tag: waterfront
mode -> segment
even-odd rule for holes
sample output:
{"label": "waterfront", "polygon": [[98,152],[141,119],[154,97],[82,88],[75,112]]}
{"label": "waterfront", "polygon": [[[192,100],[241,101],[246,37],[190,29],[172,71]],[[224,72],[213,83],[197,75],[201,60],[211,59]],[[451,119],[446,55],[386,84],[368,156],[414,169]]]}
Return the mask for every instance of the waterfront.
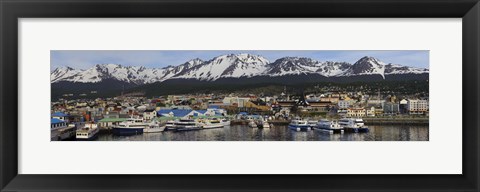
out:
{"label": "waterfront", "polygon": [[129,136],[118,136],[106,133],[101,133],[96,140],[99,141],[429,141],[429,130],[428,125],[419,126],[411,125],[395,125],[369,126],[370,131],[367,133],[356,133],[330,134],[319,130],[303,131],[298,132],[291,130],[286,126],[275,126],[274,128],[264,129],[250,128],[244,125],[233,125],[222,128],[214,129],[207,129],[195,131],[189,131],[179,132],[169,131],[157,133],[147,133]]}

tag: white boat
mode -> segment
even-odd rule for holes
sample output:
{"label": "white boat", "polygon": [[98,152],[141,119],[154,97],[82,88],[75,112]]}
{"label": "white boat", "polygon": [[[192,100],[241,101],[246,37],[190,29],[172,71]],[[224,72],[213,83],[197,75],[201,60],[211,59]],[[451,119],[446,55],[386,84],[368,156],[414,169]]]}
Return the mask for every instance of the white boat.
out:
{"label": "white boat", "polygon": [[368,127],[365,126],[364,123],[363,119],[345,118],[339,120],[339,125],[344,128],[345,131],[348,132],[367,132],[369,131]]}
{"label": "white boat", "polygon": [[224,124],[220,121],[222,120],[215,118],[211,118],[213,119],[207,119],[202,121],[201,123],[201,127],[205,129],[218,128],[223,128],[224,126]]}
{"label": "white boat", "polygon": [[308,123],[310,127],[314,127],[317,126],[318,121],[312,120],[308,120],[307,123]]}
{"label": "white boat", "polygon": [[165,129],[168,130],[174,130],[175,128],[175,121],[173,120],[168,120],[165,125]]}
{"label": "white boat", "polygon": [[100,128],[94,123],[85,123],[83,127],[79,129],[76,130],[76,136],[75,134],[76,140],[92,140],[96,138],[100,130]]}
{"label": "white boat", "polygon": [[330,133],[344,133],[343,127],[341,127],[339,123],[336,121],[330,121],[325,119],[321,119],[323,120],[318,121],[317,125],[315,127],[318,129],[328,131]]}
{"label": "white boat", "polygon": [[175,124],[175,130],[178,131],[184,131],[197,130],[201,129],[201,128],[200,124],[193,119],[189,118],[183,118],[178,120],[176,120],[174,126]]}
{"label": "white boat", "polygon": [[143,129],[147,127],[149,125],[142,120],[144,119],[136,118],[138,119],[132,118],[127,119],[127,120],[120,123],[116,126],[113,126],[112,130],[114,135],[126,135],[141,134],[143,133]]}
{"label": "white boat", "polygon": [[163,132],[165,130],[166,126],[161,126],[155,121],[154,121],[150,123],[149,122],[148,126],[143,129],[143,132],[146,133],[152,133]]}
{"label": "white boat", "polygon": [[267,122],[266,120],[261,123],[263,124],[262,127],[265,128],[270,128],[270,123],[269,125],[268,120]]}
{"label": "white boat", "polygon": [[227,118],[223,118],[220,120],[223,125],[226,126],[230,126],[231,125],[231,121],[226,119]]}
{"label": "white boat", "polygon": [[289,125],[289,128],[293,130],[299,131],[304,130],[311,130],[311,128],[307,121],[303,120],[295,119],[296,120],[292,120]]}
{"label": "white boat", "polygon": [[252,120],[253,121],[249,121],[248,126],[252,128],[258,128],[257,124]]}

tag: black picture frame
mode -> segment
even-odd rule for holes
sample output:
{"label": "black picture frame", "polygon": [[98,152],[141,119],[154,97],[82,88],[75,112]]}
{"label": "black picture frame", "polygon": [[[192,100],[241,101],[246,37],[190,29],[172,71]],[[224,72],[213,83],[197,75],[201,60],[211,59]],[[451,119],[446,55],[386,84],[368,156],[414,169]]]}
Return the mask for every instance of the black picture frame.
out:
{"label": "black picture frame", "polygon": [[[102,0],[98,1],[88,0],[0,0],[1,26],[1,57],[0,116],[0,183],[1,191],[156,191],[334,191],[479,191],[479,101],[479,65],[480,5],[477,0],[303,0],[296,1],[292,0],[170,0],[122,0],[114,1]],[[285,175],[32,175],[18,174],[18,64],[18,18],[56,18],[58,17],[73,18],[111,18],[180,17],[184,18],[197,17],[213,18],[217,17],[234,18],[238,17],[253,18],[294,18],[315,17],[368,18],[462,18],[463,64],[462,62],[463,82],[462,103],[463,109],[462,174],[456,175]]]}

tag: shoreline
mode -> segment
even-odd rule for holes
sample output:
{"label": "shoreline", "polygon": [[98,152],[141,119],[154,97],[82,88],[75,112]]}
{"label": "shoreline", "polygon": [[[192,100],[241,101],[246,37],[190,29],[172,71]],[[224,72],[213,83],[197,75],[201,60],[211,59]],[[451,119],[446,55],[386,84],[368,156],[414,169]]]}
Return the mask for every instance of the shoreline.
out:
{"label": "shoreline", "polygon": [[[365,125],[429,125],[429,119],[427,118],[361,118],[365,121]],[[288,125],[290,122],[290,120],[270,120],[268,122],[274,125]],[[248,124],[248,120],[232,120],[230,125],[246,125]]]}
{"label": "shoreline", "polygon": [[366,125],[429,125],[429,119],[427,118],[363,118],[364,121]]}

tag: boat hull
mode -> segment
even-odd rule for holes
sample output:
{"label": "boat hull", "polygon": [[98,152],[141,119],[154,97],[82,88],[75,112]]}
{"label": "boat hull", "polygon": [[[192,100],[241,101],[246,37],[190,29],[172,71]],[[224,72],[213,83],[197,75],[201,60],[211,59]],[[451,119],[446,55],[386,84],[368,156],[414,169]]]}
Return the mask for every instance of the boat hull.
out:
{"label": "boat hull", "polygon": [[344,129],[340,128],[336,128],[332,129],[333,128],[316,127],[317,130],[330,132],[333,133],[342,133],[342,134],[344,133]]}
{"label": "boat hull", "polygon": [[193,127],[188,126],[186,127],[182,127],[178,126],[180,127],[176,127],[175,131],[189,131],[200,130],[201,128],[197,126]]}
{"label": "boat hull", "polygon": [[363,128],[356,128],[350,127],[346,127],[344,128],[345,132],[354,133],[364,133],[369,132],[369,129],[365,127]]}
{"label": "boat hull", "polygon": [[205,129],[211,129],[218,128],[222,128],[225,126],[222,124],[217,124],[219,125],[216,124],[214,125],[203,125],[202,128]]}
{"label": "boat hull", "polygon": [[130,135],[143,134],[143,129],[145,128],[123,128],[113,127],[112,132],[113,134],[118,135]]}
{"label": "boat hull", "polygon": [[87,138],[88,137],[76,137],[76,140],[81,141],[90,141],[94,140],[98,138],[98,133],[94,135]]}
{"label": "boat hull", "polygon": [[231,125],[231,121],[225,121],[221,122],[224,126],[230,126]]}
{"label": "boat hull", "polygon": [[145,128],[143,131],[143,133],[156,133],[165,131],[166,128],[164,127],[160,127],[156,128]]}
{"label": "boat hull", "polygon": [[307,125],[295,125],[289,124],[289,126],[288,127],[293,130],[302,131],[306,131],[311,130],[311,127]]}

